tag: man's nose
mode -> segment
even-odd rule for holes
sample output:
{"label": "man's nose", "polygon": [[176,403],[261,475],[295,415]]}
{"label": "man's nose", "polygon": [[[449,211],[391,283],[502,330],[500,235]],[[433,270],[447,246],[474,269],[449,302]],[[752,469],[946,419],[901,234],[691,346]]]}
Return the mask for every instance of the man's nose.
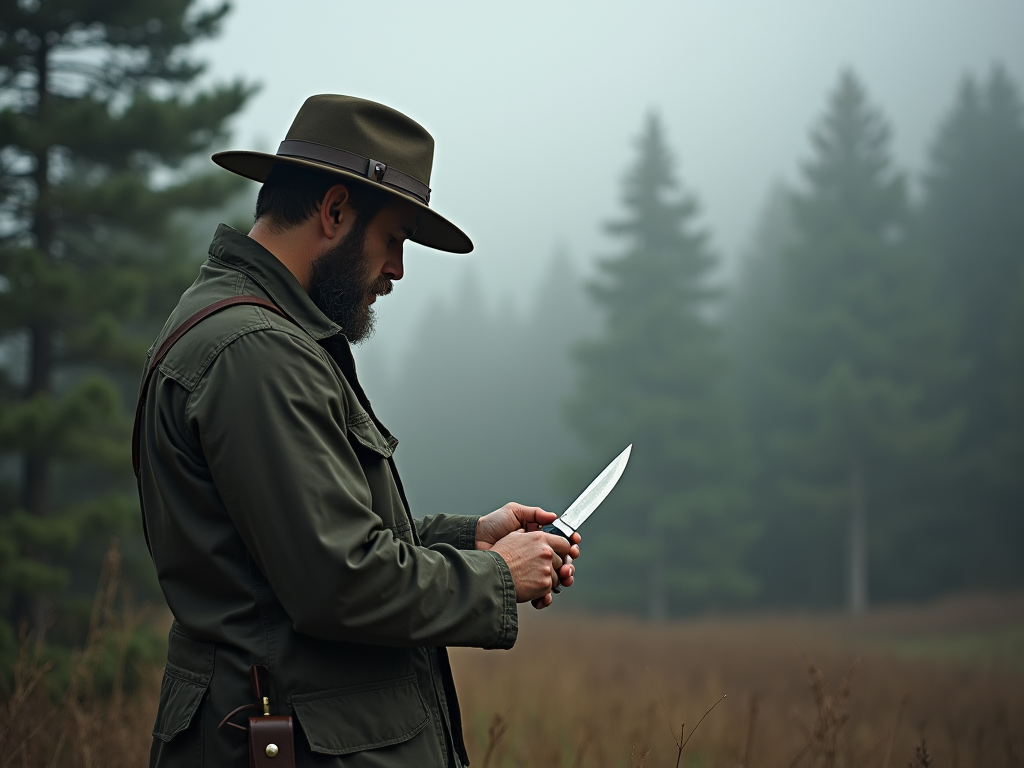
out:
{"label": "man's nose", "polygon": [[400,280],[404,275],[404,259],[402,254],[388,258],[381,273],[393,280]]}

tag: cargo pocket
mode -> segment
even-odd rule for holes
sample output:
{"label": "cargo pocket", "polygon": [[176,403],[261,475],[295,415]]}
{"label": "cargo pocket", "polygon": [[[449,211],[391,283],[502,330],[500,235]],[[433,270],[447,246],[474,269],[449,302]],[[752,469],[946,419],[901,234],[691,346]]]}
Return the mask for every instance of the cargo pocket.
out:
{"label": "cargo pocket", "polygon": [[155,738],[168,742],[178,734],[188,728],[208,688],[208,683],[198,683],[175,675],[169,664],[165,671],[161,687],[158,712],[153,734]]}
{"label": "cargo pocket", "polygon": [[382,683],[376,683],[291,696],[291,704],[314,753],[342,755],[398,744],[410,740],[429,723],[429,713],[419,691],[416,676],[411,676]]}
{"label": "cargo pocket", "polygon": [[206,693],[212,676],[215,648],[212,644],[196,642],[184,634],[175,622],[172,626],[168,641],[168,657],[161,686],[158,711],[153,733],[154,738],[164,742],[169,742],[189,727]]}

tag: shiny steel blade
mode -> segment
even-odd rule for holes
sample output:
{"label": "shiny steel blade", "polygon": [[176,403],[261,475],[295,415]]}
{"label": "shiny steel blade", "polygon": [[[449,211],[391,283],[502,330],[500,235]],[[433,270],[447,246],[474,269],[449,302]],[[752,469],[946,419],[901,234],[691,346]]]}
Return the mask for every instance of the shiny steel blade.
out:
{"label": "shiny steel blade", "polygon": [[632,443],[604,469],[558,520],[556,524],[560,521],[574,530],[578,529],[604,500],[620,479],[628,462],[632,446]]}

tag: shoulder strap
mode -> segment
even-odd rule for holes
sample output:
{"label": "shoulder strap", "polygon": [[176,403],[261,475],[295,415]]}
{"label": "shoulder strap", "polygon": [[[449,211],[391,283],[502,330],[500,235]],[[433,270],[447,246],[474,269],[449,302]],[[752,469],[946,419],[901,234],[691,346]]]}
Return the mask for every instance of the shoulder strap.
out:
{"label": "shoulder strap", "polygon": [[249,295],[241,295],[220,300],[196,312],[175,329],[154,352],[147,367],[137,403],[132,438],[132,460],[134,472],[138,480],[140,473],[140,424],[143,411],[147,398],[149,384],[153,373],[176,342],[192,328],[206,318],[228,307],[239,305],[257,305],[286,318],[287,314],[273,303],[265,299]]}

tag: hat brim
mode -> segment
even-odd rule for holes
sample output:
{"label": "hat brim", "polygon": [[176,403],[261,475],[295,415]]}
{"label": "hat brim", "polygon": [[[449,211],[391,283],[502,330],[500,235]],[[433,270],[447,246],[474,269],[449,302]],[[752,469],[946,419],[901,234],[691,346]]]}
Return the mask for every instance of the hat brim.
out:
{"label": "hat brim", "polygon": [[471,253],[474,246],[469,237],[455,225],[415,198],[391,187],[379,184],[355,173],[311,160],[246,150],[234,150],[215,153],[211,159],[221,167],[231,172],[261,183],[265,181],[275,164],[285,164],[301,166],[333,174],[356,183],[373,186],[417,207],[419,211],[417,228],[412,241],[437,250],[459,254]]}

